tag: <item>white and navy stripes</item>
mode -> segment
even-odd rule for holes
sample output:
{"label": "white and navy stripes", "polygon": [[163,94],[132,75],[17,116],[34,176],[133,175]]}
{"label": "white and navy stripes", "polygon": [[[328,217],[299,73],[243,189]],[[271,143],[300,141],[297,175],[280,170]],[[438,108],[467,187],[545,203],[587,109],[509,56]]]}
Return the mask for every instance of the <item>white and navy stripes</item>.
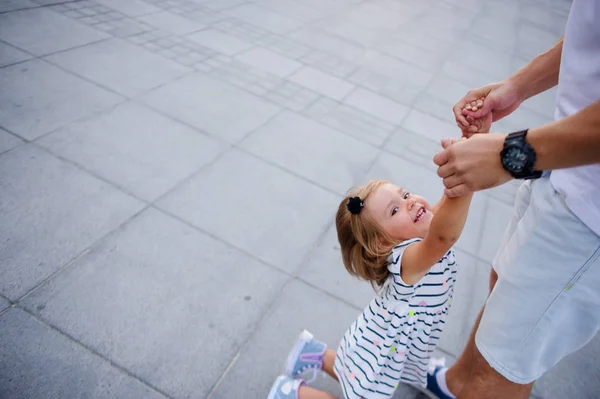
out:
{"label": "white and navy stripes", "polygon": [[413,239],[404,242],[395,247],[392,252],[389,265],[390,277],[378,296],[373,299],[345,334],[338,348],[335,369],[340,381],[346,399],[366,399],[391,398],[400,381],[425,386],[429,360],[439,340],[446,318],[453,293],[457,269],[454,253],[451,249],[415,286],[409,286],[402,281],[400,267],[402,254],[407,247],[422,239]]}

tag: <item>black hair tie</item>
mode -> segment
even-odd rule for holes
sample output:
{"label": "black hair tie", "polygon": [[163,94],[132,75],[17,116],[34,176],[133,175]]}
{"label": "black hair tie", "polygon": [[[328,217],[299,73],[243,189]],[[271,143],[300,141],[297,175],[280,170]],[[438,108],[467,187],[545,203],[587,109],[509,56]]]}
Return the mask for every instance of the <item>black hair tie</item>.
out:
{"label": "black hair tie", "polygon": [[360,213],[361,210],[364,206],[364,204],[360,197],[356,196],[356,197],[349,198],[349,200],[347,204],[347,208],[351,213],[356,215]]}

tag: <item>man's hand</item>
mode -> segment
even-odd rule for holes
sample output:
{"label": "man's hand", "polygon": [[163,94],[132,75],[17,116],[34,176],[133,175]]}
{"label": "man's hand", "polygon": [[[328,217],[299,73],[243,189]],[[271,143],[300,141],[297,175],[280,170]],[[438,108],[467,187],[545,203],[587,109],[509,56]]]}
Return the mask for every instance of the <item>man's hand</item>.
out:
{"label": "man's hand", "polygon": [[487,134],[485,135],[475,135],[467,140],[445,140],[441,143],[445,149],[434,157],[435,164],[439,166],[438,174],[443,180],[445,187],[445,195],[451,198],[471,192],[487,189],[501,185],[512,179],[511,175],[505,171],[501,163],[500,155],[506,134]]}
{"label": "man's hand", "polygon": [[500,82],[489,84],[483,87],[471,90],[459,101],[454,105],[453,110],[457,124],[461,129],[464,137],[469,137],[482,129],[482,125],[488,125],[508,115],[514,111],[523,101],[523,97],[514,83],[508,80],[505,80]]}

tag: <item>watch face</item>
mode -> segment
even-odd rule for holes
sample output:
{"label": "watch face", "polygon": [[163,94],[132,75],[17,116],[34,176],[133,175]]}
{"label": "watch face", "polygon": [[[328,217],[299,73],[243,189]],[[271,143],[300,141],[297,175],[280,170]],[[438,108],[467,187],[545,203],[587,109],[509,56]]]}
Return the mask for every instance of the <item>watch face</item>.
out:
{"label": "watch face", "polygon": [[517,147],[510,147],[506,148],[505,155],[503,162],[507,169],[516,173],[520,172],[525,168],[527,161],[527,156],[521,148]]}

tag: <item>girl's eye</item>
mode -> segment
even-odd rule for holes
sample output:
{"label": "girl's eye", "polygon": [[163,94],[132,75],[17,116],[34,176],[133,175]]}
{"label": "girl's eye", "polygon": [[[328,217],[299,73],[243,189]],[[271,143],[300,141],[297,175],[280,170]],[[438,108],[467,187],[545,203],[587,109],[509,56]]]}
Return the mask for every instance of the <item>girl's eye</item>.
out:
{"label": "girl's eye", "polygon": [[391,214],[392,216],[396,214],[398,210],[398,207],[394,207],[392,210]]}
{"label": "girl's eye", "polygon": [[407,191],[403,196],[403,197],[405,200],[408,199],[408,198],[410,195],[409,191],[408,193]]}

